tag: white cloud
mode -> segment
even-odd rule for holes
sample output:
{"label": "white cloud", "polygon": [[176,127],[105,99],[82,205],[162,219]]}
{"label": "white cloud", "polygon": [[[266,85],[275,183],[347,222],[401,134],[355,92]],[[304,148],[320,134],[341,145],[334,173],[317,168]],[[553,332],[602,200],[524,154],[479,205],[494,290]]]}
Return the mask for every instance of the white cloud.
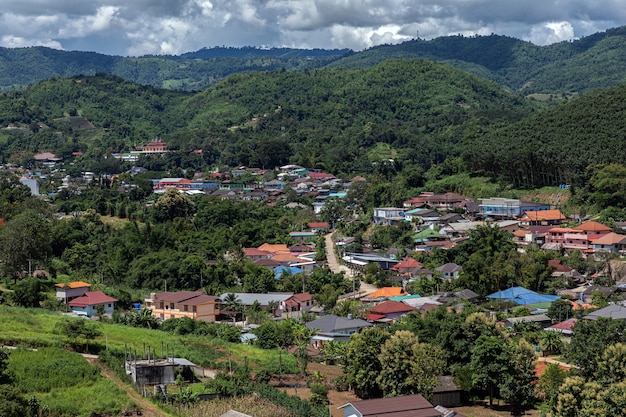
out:
{"label": "white cloud", "polygon": [[41,39],[29,39],[13,36],[7,35],[0,38],[0,46],[10,48],[14,48],[34,46],[43,46],[55,49],[63,49],[60,43],[56,41],[48,39],[49,40]]}
{"label": "white cloud", "polygon": [[574,37],[574,28],[569,22],[565,21],[559,22],[548,22],[531,28],[530,34],[527,40],[539,45],[545,45],[573,39]]}

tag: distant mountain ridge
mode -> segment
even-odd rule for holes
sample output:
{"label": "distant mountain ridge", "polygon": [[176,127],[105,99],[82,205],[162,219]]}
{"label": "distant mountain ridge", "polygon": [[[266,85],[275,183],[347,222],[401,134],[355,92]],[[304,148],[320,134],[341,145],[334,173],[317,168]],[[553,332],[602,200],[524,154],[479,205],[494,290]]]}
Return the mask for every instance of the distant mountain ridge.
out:
{"label": "distant mountain ridge", "polygon": [[26,48],[0,48],[0,91],[22,88],[40,81],[56,77],[69,77],[79,75],[93,75],[101,73],[115,75],[135,83],[162,88],[192,91],[202,90],[232,74],[253,71],[292,70],[309,70],[321,67],[352,52],[347,49],[338,50],[278,48],[258,48],[254,47],[232,48],[224,47],[206,48],[176,56],[171,55],[132,57],[111,56],[93,52],[65,51],[42,47],[30,47]]}
{"label": "distant mountain ridge", "polygon": [[576,93],[626,84],[626,25],[569,42],[567,41],[545,46],[538,46],[528,42],[509,37],[497,35],[468,37],[458,36],[441,37],[428,41],[418,39],[395,45],[381,45],[346,57],[329,64],[332,67],[361,68],[375,65],[388,59],[409,58],[420,58],[444,63],[496,82],[514,91],[521,91],[525,94],[536,93],[558,94],[563,93]]}
{"label": "distant mountain ridge", "polygon": [[571,96],[593,90],[626,84],[626,25],[598,33],[573,41],[544,46],[539,46],[518,39],[493,34],[489,36],[446,36],[427,41],[418,39],[394,45],[380,45],[358,53],[347,49],[313,49],[246,47],[239,48],[220,46],[177,55],[130,57],[111,56],[90,52],[63,51],[40,47],[10,49],[0,47],[0,91],[24,87],[44,79],[102,73],[116,75],[135,83],[174,90],[199,91],[233,74],[256,71],[305,71],[324,67],[369,68],[389,59],[426,59],[446,64],[493,81],[508,89],[525,95],[538,94]]}

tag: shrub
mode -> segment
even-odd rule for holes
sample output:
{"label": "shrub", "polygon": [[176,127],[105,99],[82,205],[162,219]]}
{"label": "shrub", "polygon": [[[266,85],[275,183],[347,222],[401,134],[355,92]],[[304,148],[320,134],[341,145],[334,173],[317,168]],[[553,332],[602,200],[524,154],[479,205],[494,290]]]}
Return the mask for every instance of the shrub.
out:
{"label": "shrub", "polygon": [[328,400],[328,390],[326,386],[320,383],[313,383],[310,388],[312,396],[311,394],[310,402],[315,405],[320,406],[325,405]]}

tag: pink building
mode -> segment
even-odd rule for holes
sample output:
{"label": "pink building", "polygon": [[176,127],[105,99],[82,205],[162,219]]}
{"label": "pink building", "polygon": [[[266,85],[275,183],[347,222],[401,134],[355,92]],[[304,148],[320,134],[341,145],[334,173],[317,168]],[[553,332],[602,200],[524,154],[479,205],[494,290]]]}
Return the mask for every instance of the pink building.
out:
{"label": "pink building", "polygon": [[545,247],[557,249],[561,248],[568,249],[588,250],[593,241],[611,232],[611,228],[595,221],[589,221],[573,228],[565,228],[557,227],[549,229],[546,236],[546,242]]}

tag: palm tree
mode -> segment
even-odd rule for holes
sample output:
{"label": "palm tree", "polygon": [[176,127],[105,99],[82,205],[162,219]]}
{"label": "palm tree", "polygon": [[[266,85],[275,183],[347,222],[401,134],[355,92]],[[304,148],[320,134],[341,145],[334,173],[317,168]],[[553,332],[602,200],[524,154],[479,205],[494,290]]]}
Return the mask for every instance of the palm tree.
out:
{"label": "palm tree", "polygon": [[225,314],[226,314],[234,320],[236,319],[237,313],[241,313],[243,310],[241,301],[235,293],[228,293],[222,301],[222,305],[225,310]]}
{"label": "palm tree", "polygon": [[551,331],[543,331],[540,336],[539,343],[542,349],[548,356],[554,354],[559,354],[563,347],[563,343],[561,339],[561,335],[559,332]]}

